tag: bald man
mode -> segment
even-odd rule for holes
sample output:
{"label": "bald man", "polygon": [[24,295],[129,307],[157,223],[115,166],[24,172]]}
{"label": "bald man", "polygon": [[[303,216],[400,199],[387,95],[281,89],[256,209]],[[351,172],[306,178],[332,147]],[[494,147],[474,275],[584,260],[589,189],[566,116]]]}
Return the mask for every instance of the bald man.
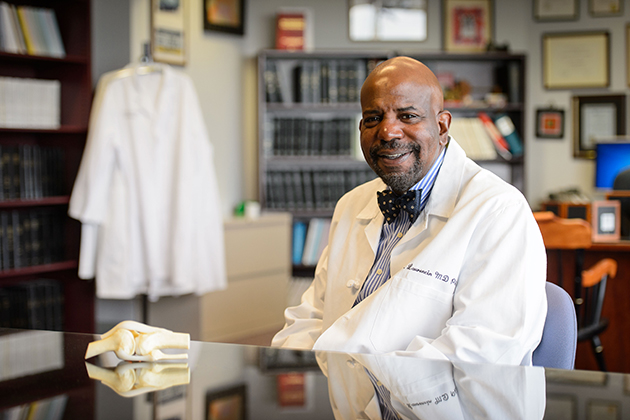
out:
{"label": "bald man", "polygon": [[541,235],[528,204],[519,191],[466,157],[465,152],[448,133],[452,115],[443,108],[442,90],[434,74],[420,62],[406,57],[396,57],[381,64],[368,76],[361,90],[362,119],[359,126],[362,150],[366,160],[379,177],[352,190],[340,199],[334,211],[328,244],[317,266],[314,281],[302,297],[301,305],[285,310],[286,326],[273,338],[272,345],[290,348],[332,350],[354,353],[388,353],[460,361],[531,365],[533,351],[540,341],[547,311],[545,294],[546,256]]}

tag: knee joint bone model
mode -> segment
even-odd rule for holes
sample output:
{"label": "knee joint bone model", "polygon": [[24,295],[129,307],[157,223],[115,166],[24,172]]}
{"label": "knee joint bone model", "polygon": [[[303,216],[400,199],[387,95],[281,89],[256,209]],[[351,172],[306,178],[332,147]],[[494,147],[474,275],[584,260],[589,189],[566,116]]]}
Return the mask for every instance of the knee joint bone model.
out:
{"label": "knee joint bone model", "polygon": [[153,327],[134,321],[123,321],[101,336],[100,340],[89,343],[85,356],[86,360],[108,351],[114,351],[118,358],[128,361],[143,361],[147,362],[165,360],[179,360],[189,358],[186,353],[171,354],[162,352],[161,349],[190,349],[190,335],[185,333],[176,333],[166,329]]}

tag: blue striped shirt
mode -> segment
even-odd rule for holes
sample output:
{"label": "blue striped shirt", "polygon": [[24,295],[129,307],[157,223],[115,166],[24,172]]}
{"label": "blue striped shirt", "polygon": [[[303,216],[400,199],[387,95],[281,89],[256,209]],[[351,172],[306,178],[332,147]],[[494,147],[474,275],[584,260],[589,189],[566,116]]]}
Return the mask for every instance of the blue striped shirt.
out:
{"label": "blue striped shirt", "polygon": [[[359,303],[386,282],[390,277],[390,267],[391,253],[393,249],[412,225],[407,212],[401,211],[398,216],[391,223],[384,222],[381,233],[381,236],[374,263],[361,290],[356,299],[354,305]],[[417,190],[421,189],[421,199],[420,212],[425,207],[442,164],[446,150],[446,146],[440,154],[426,175],[416,184],[410,190]]]}
{"label": "blue striped shirt", "polygon": [[[404,211],[400,211],[398,216],[391,223],[385,221],[382,228],[381,236],[374,263],[354,303],[356,305],[385,283],[390,277],[390,263],[392,250],[412,225],[408,213]],[[420,211],[424,210],[445,156],[446,151],[445,147],[427,173],[411,190],[421,190],[421,200]],[[390,393],[370,371],[365,369],[375,389],[382,415],[383,420],[400,420],[399,416],[392,406]]]}

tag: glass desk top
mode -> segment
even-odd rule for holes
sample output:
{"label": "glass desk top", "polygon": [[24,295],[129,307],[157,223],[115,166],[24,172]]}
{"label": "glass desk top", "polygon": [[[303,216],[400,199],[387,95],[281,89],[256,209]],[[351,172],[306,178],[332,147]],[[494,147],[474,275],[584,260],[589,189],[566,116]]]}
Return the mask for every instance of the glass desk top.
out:
{"label": "glass desk top", "polygon": [[459,363],[401,357],[287,350],[219,343],[191,342],[187,360],[178,362],[122,362],[111,351],[85,361],[84,356],[88,344],[99,337],[94,335],[39,331],[0,329],[0,419],[156,419],[227,420],[250,419],[381,419],[379,405],[369,373],[389,396],[392,405],[401,419],[614,419],[630,418],[630,375],[610,373]]}

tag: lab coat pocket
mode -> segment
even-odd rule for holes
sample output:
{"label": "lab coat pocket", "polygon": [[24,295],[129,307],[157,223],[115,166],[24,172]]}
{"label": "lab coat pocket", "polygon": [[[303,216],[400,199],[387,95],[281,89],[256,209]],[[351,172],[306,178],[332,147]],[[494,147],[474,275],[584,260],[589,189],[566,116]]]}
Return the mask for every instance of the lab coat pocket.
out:
{"label": "lab coat pocket", "polygon": [[370,340],[375,349],[380,352],[386,352],[405,349],[415,336],[419,336],[431,339],[438,337],[452,313],[452,293],[445,292],[431,287],[416,276],[408,277],[393,276],[380,292],[385,294],[378,309],[370,335]]}

